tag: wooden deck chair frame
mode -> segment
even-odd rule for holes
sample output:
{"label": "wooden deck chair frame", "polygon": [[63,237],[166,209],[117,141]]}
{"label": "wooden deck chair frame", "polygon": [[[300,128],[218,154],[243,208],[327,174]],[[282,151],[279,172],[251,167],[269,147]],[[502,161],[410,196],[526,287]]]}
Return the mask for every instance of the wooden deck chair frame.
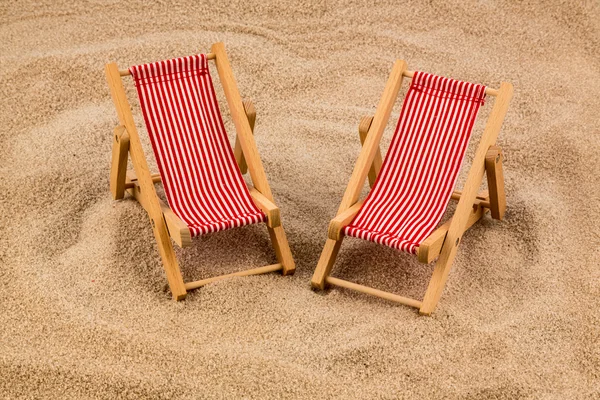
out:
{"label": "wooden deck chair frame", "polygon": [[[126,191],[139,201],[149,216],[171,292],[175,301],[184,299],[188,290],[196,289],[209,283],[234,276],[244,276],[260,274],[281,270],[284,275],[294,274],[295,265],[284,230],[281,224],[279,208],[275,204],[253,136],[256,113],[252,103],[241,99],[223,43],[215,43],[211,48],[211,53],[207,54],[207,59],[214,60],[236,130],[236,138],[234,152],[235,159],[242,173],[249,171],[254,186],[249,186],[250,194],[256,205],[266,214],[268,232],[279,263],[193,282],[184,283],[182,275],[172,246],[171,239],[181,247],[185,247],[191,244],[191,235],[188,227],[157,195],[154,184],[162,181],[160,175],[150,173],[121,77],[130,75],[128,70],[119,70],[116,63],[107,64],[105,70],[108,83],[120,124],[114,130],[112,160],[110,175],[110,189],[114,199],[122,199]],[[128,154],[131,158],[134,170],[127,172]]]}
{"label": "wooden deck chair frame", "polygon": [[[430,315],[434,310],[440,298],[463,234],[470,227],[490,210],[493,218],[502,219],[506,205],[504,190],[501,149],[495,145],[502,124],[506,114],[513,90],[511,84],[502,82],[499,89],[486,88],[486,94],[496,97],[495,101],[478,146],[462,192],[456,191],[452,194],[452,199],[459,200],[452,219],[440,226],[419,246],[417,255],[420,262],[429,263],[437,258],[432,277],[422,301],[404,297],[361,285],[330,276],[335,260],[343,239],[343,228],[352,222],[364,202],[359,200],[359,196],[368,175],[371,188],[382,166],[382,158],[379,145],[404,77],[413,78],[414,72],[408,70],[406,61],[396,60],[375,113],[373,117],[363,117],[359,126],[360,139],[363,145],[336,216],[329,225],[327,240],[312,278],[311,285],[314,289],[324,289],[328,285],[334,285],[351,289],[417,308],[421,314]],[[478,193],[484,174],[487,174],[489,192]]]}

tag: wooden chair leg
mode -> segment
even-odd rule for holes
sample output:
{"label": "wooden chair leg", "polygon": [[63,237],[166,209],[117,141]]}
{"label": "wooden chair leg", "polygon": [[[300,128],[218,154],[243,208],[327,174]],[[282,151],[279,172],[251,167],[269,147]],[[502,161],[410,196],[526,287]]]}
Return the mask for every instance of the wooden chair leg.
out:
{"label": "wooden chair leg", "polygon": [[122,124],[114,129],[112,155],[110,175],[110,190],[114,200],[122,199],[124,198],[126,179],[127,166],[129,147],[129,136],[126,129]]}
{"label": "wooden chair leg", "polygon": [[430,315],[435,309],[442,293],[456,253],[456,247],[458,247],[458,242],[456,242],[452,254],[442,253],[435,265],[433,274],[430,281],[420,308],[419,313],[423,315]]}
{"label": "wooden chair leg", "polygon": [[292,275],[295,271],[295,264],[282,224],[274,228],[267,227],[277,259],[281,263],[283,267],[282,271],[283,275]]}
{"label": "wooden chair leg", "polygon": [[326,286],[326,279],[330,274],[343,240],[343,237],[338,240],[334,240],[328,238],[325,245],[314,273],[311,282],[311,286],[315,289],[323,290]]}
{"label": "wooden chair leg", "polygon": [[488,182],[490,202],[490,209],[492,218],[499,220],[502,220],[506,209],[506,201],[504,185],[503,167],[502,165],[503,157],[501,148],[497,146],[491,146],[486,154],[485,165],[486,173]]}

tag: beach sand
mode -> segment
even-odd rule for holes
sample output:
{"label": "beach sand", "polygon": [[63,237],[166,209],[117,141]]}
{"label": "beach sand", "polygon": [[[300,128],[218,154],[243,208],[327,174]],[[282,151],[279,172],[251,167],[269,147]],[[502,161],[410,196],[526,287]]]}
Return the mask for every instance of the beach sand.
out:
{"label": "beach sand", "polygon": [[[596,2],[450,2],[433,5],[418,1],[391,2],[363,5],[351,1],[313,5],[303,1],[215,4],[124,1],[2,2],[0,11],[0,398],[462,398],[600,398],[600,187],[600,5]],[[357,129],[361,116],[373,114],[395,59],[406,59],[410,68],[496,87],[504,80],[512,83],[516,91],[497,143],[503,148],[508,208],[504,222],[485,218],[465,234],[441,301],[433,317],[422,317],[413,309],[342,289],[314,293],[308,284],[325,241],[328,222],[334,216],[360,149]],[[108,187],[112,129],[118,124],[104,75],[104,63],[115,61],[121,67],[208,51],[217,40],[225,43],[242,96],[253,100],[257,109],[256,140],[298,267],[292,278],[273,274],[222,281],[189,293],[185,302],[172,302],[147,215],[133,200],[112,201]],[[415,257],[357,239],[346,239],[334,270],[335,276],[415,298],[422,297],[434,266],[419,264]],[[191,248],[176,250],[186,281],[276,262],[263,224],[198,237]],[[132,83],[126,84],[148,158],[151,151]],[[483,107],[467,156],[468,164],[493,99]],[[399,114],[399,99],[382,142],[385,150]],[[236,133],[221,103],[230,137]],[[212,69],[219,96],[223,99],[216,71]]]}

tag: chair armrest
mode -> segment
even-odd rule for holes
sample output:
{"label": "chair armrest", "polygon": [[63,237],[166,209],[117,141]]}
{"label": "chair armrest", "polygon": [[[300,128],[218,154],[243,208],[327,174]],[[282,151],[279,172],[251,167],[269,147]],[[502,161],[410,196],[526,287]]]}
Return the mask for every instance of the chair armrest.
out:
{"label": "chair armrest", "polygon": [[341,239],[342,233],[343,228],[347,226],[354,218],[361,208],[364,202],[363,200],[357,202],[352,206],[345,211],[341,213],[331,220],[328,230],[328,236],[329,238],[337,241]]}
{"label": "chair armrest", "polygon": [[266,197],[255,188],[249,185],[249,191],[255,203],[267,217],[267,225],[271,228],[279,227],[281,223],[280,218],[280,212],[278,207]]}

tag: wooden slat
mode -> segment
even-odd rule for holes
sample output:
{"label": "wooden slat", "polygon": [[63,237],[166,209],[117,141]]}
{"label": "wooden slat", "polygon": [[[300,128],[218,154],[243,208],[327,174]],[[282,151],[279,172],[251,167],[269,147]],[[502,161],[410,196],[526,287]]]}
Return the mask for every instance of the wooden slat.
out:
{"label": "wooden slat", "polygon": [[488,150],[485,162],[486,172],[490,196],[490,209],[492,218],[499,220],[502,220],[504,216],[506,208],[506,201],[504,185],[503,166],[503,156],[500,147],[496,146],[491,146]]}
{"label": "wooden slat", "polygon": [[[235,143],[234,148],[234,156],[242,174],[246,173],[248,168],[242,149],[240,141],[238,136],[236,135]],[[254,130],[256,117],[256,110],[252,102],[248,100],[249,101],[243,101],[244,110],[248,120],[251,130],[252,134],[254,134]]]}
{"label": "wooden slat", "polygon": [[442,249],[426,292],[420,312],[428,316],[435,308],[440,298],[449,273],[461,238],[470,217],[472,206],[476,198],[478,189],[481,185],[485,169],[485,160],[489,147],[495,143],[507,112],[513,89],[511,84],[503,82],[500,88],[475,154],[469,173],[451,223]]}
{"label": "wooden slat", "polygon": [[[167,204],[166,204],[158,197],[159,204],[170,236],[176,244],[183,248],[192,245],[192,240],[191,233],[187,224],[178,217]],[[127,186],[129,187],[128,191],[135,199],[139,201],[143,208],[148,212],[148,203],[145,197],[141,195],[139,183],[136,177],[135,172],[130,170],[131,171],[127,171]]]}
{"label": "wooden slat", "polygon": [[[417,249],[417,256],[419,261],[427,264],[432,262],[439,256],[452,220],[450,219],[431,233],[429,237],[423,241]],[[486,214],[489,208],[484,207],[482,201],[478,204],[476,202],[469,217],[465,230],[469,229],[469,228]]]}
{"label": "wooden slat", "polygon": [[391,293],[372,288],[330,276],[325,279],[328,284],[334,285],[361,292],[370,295],[378,297],[405,305],[417,308],[420,308],[422,304],[421,301],[416,300]]}
{"label": "wooden slat", "polygon": [[361,200],[345,211],[341,213],[331,220],[328,230],[328,238],[335,240],[339,240],[343,235],[342,230],[353,220],[356,215],[360,210],[364,202],[365,201]]}
{"label": "wooden slat", "polygon": [[283,265],[283,275],[292,275],[295,271],[296,267],[283,226],[280,224],[279,226],[272,228],[267,226],[269,234],[277,259]]}
{"label": "wooden slat", "polygon": [[341,203],[338,210],[338,214],[344,211],[354,204],[358,199],[364,183],[379,147],[382,135],[388,121],[402,83],[403,72],[407,70],[407,63],[398,59],[395,63],[385,88],[369,130],[369,133],[365,141],[356,163],[351,177]]}
{"label": "wooden slat", "polygon": [[114,129],[113,136],[112,157],[110,175],[110,190],[115,200],[122,199],[124,196],[129,146],[129,136],[124,125],[119,125]]}
{"label": "wooden slat", "polygon": [[120,124],[124,126],[128,132],[130,144],[129,152],[141,187],[143,191],[142,196],[147,204],[147,210],[152,223],[154,234],[172,294],[175,301],[185,298],[186,292],[177,260],[174,253],[171,241],[150,173],[130,107],[117,66],[114,62],[106,65],[105,71],[112,98],[115,106]]}
{"label": "wooden slat", "polygon": [[230,110],[231,116],[235,126],[237,135],[248,167],[253,184],[263,195],[271,201],[273,201],[273,196],[267,180],[261,160],[253,137],[252,132],[231,68],[223,43],[216,43],[212,45],[211,50],[216,56],[215,60],[220,79]]}
{"label": "wooden slat", "polygon": [[[377,177],[381,169],[382,163],[382,157],[381,153],[380,146],[378,146],[370,169],[368,174],[369,184],[372,189]],[[373,116],[366,116],[361,119],[359,126],[359,133],[361,144],[364,145],[366,139],[371,125],[373,120]]]}
{"label": "wooden slat", "polygon": [[186,290],[193,290],[214,282],[226,279],[233,277],[242,277],[246,276],[263,274],[278,271],[282,269],[282,265],[280,263],[266,266],[253,269],[241,271],[229,274],[219,276],[196,281],[187,283],[185,285]]}
{"label": "wooden slat", "polygon": [[278,227],[281,223],[280,216],[280,211],[278,207],[255,188],[249,185],[249,191],[252,198],[254,202],[261,210],[267,217],[267,225],[272,228]]}
{"label": "wooden slat", "polygon": [[339,240],[327,239],[316,268],[311,279],[311,288],[323,290],[326,285],[326,279],[330,274],[343,240],[343,236]]}
{"label": "wooden slat", "polygon": [[[367,129],[368,133],[356,163],[337,213],[338,216],[357,203],[361,191],[368,174],[374,164],[376,154],[380,153],[379,146],[383,132],[388,121],[395,101],[402,83],[403,72],[407,70],[407,64],[403,61],[397,60],[392,69],[374,116]],[[333,235],[340,238],[336,240],[328,237],[311,280],[311,286],[315,289],[324,289],[326,285],[326,279],[330,274],[343,240],[343,236]],[[362,129],[359,125],[359,132],[364,131],[368,120],[361,121]]]}

